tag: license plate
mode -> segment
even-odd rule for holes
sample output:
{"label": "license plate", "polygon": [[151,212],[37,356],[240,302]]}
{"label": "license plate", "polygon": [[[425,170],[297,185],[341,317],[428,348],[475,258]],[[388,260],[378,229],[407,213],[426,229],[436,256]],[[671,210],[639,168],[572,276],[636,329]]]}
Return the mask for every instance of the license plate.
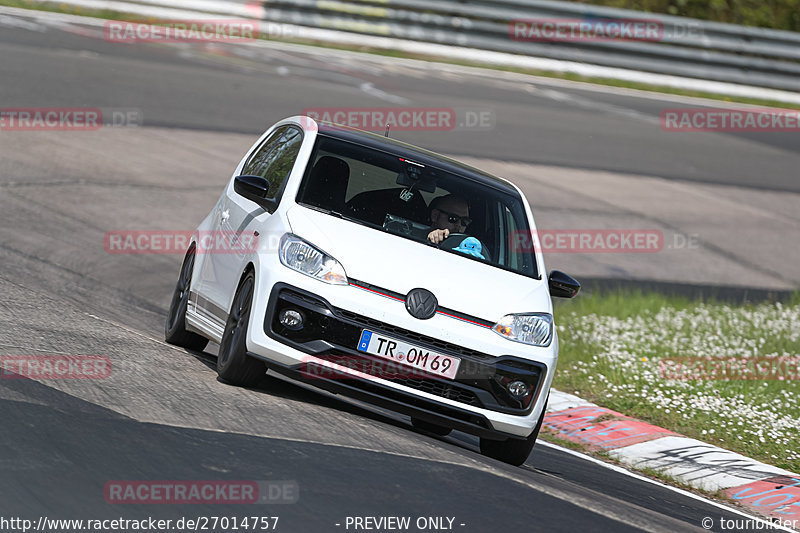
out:
{"label": "license plate", "polygon": [[449,379],[454,379],[461,361],[457,358],[437,353],[367,330],[363,330],[357,347],[358,351],[366,353],[435,375]]}

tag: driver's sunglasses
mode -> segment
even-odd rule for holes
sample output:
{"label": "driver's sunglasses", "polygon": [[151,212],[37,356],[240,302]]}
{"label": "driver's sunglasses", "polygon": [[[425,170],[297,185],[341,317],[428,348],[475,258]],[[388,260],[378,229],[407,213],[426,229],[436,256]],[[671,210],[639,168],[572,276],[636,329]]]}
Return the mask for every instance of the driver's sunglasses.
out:
{"label": "driver's sunglasses", "polygon": [[471,224],[472,220],[469,216],[460,216],[456,214],[450,213],[437,208],[437,210],[446,215],[447,215],[449,223],[454,224],[460,224],[464,226],[467,226]]}

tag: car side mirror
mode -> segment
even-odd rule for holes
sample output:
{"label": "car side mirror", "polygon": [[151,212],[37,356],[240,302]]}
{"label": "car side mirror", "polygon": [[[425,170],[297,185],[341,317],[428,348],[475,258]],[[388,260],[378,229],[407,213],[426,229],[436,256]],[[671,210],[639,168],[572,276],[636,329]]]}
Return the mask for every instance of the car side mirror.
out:
{"label": "car side mirror", "polygon": [[552,270],[548,279],[549,290],[552,297],[572,298],[577,295],[581,287],[580,283],[569,275],[557,270]]}
{"label": "car side mirror", "polygon": [[277,209],[278,204],[274,199],[266,197],[269,193],[270,183],[267,179],[259,176],[247,175],[242,175],[234,177],[234,191],[238,194],[260,205],[271,214]]}

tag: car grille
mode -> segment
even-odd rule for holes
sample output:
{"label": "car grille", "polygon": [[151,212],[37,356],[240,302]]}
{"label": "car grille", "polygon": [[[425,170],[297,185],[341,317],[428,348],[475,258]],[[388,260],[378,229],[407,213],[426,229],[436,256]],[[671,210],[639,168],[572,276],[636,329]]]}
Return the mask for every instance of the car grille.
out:
{"label": "car grille", "polygon": [[427,336],[402,328],[348,311],[339,308],[335,308],[336,313],[347,319],[364,325],[373,328],[381,330],[386,333],[401,337],[411,342],[415,341],[420,344],[427,344],[436,347],[438,350],[472,358],[482,360],[492,360],[497,359],[493,356],[454,344]]}
{"label": "car grille", "polygon": [[[482,407],[482,403],[474,392],[460,386],[455,382],[446,382],[432,378],[417,379],[409,376],[413,371],[405,370],[394,372],[397,367],[390,365],[382,365],[379,361],[378,372],[369,370],[376,367],[368,364],[357,366],[358,370],[377,377],[424,392],[473,406]],[[345,367],[350,367],[355,358],[367,362],[375,360],[369,357],[338,354],[321,354],[316,357],[332,362],[340,364]]]}
{"label": "car grille", "polygon": [[406,379],[392,380],[402,385],[452,400],[475,406],[483,406],[474,393],[449,384],[444,384],[428,380]]}

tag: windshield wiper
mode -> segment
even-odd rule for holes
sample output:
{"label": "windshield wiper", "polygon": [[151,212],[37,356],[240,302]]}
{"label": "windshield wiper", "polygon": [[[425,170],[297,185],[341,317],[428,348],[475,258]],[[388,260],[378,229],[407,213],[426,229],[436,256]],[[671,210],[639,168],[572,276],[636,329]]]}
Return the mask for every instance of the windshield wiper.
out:
{"label": "windshield wiper", "polygon": [[363,225],[367,225],[364,221],[357,219],[334,210],[322,207],[306,204],[302,204],[302,205],[332,216],[345,220]]}
{"label": "windshield wiper", "polygon": [[307,204],[300,204],[313,209],[322,212],[325,214],[331,215],[342,219],[346,219],[347,217],[341,213],[333,210],[318,206]]}

